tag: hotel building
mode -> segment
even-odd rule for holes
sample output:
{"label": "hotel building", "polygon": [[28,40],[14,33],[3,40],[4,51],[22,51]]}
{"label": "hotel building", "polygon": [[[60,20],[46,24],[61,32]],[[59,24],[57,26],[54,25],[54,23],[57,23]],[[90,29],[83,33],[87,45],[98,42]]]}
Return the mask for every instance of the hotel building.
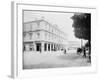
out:
{"label": "hotel building", "polygon": [[59,29],[57,25],[53,25],[46,21],[47,20],[41,19],[39,20],[37,20],[29,22],[24,22],[23,25],[23,51],[34,51],[38,52],[42,53],[40,52],[54,51],[54,52],[57,51],[61,51],[67,48],[67,41],[66,34]]}

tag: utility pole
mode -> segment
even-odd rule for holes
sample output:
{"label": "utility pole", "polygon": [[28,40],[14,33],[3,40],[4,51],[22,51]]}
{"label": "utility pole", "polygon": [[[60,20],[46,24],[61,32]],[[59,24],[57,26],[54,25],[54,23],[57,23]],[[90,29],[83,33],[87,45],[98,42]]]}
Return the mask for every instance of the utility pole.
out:
{"label": "utility pole", "polygon": [[83,45],[83,40],[81,38],[81,49]]}

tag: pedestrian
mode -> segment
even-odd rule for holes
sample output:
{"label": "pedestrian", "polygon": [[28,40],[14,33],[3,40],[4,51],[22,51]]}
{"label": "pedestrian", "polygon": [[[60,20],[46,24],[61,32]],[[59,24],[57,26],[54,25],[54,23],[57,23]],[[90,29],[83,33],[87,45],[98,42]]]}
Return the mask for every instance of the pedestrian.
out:
{"label": "pedestrian", "polygon": [[66,54],[66,49],[64,49],[64,54]]}
{"label": "pedestrian", "polygon": [[79,54],[82,53],[82,49],[81,48],[77,48],[77,54],[81,55]]}
{"label": "pedestrian", "polygon": [[86,57],[86,51],[84,46],[83,51],[83,57],[87,58]]}

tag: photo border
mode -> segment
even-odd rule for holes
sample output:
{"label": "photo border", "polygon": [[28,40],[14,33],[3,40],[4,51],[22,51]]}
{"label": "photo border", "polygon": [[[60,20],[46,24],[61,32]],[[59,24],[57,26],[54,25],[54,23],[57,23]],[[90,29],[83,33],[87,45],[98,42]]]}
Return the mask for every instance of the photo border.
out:
{"label": "photo border", "polygon": [[[94,27],[96,24],[96,8],[79,7],[64,6],[48,5],[32,4],[28,4],[22,3],[12,2],[12,22],[11,20],[12,24],[12,52],[11,56],[12,60],[11,65],[12,66],[11,69],[11,76],[14,78],[21,77],[25,77],[40,76],[46,76],[47,74],[42,74],[44,73],[48,73],[48,76],[51,74],[55,75],[53,74],[59,75],[59,73],[62,74],[66,74],[64,75],[68,74],[79,73],[90,72],[88,73],[92,72],[96,72],[97,69],[96,66],[97,68],[96,63],[97,62],[96,59],[96,54],[92,54],[95,56],[91,56],[95,61],[91,60],[93,61],[93,65],[91,61],[92,66],[87,68],[86,67],[82,67],[79,69],[78,69],[79,67],[75,67],[75,69],[71,67],[72,68],[60,68],[54,69],[56,68],[52,69],[42,69],[30,70],[32,71],[28,70],[22,70],[22,66],[20,62],[21,62],[22,56],[23,51],[21,54],[19,51],[19,49],[20,51],[19,46],[21,42],[23,45],[22,41],[19,41],[23,39],[19,37],[23,37],[19,35],[24,33],[21,32],[23,31],[20,31],[19,25],[22,25],[23,27],[23,22],[22,24],[20,23],[19,22],[20,19],[22,23],[23,16],[23,14],[19,15],[19,14],[21,10],[24,11],[22,10],[27,8],[25,7],[31,6],[31,8],[37,7],[41,8],[39,7],[43,7],[44,11],[45,10],[48,8],[45,9],[45,7],[52,8],[50,9],[57,8],[59,10],[58,8],[64,9],[62,8],[69,9],[77,9],[78,12],[78,8],[79,9],[83,10],[83,14],[85,9],[85,13],[90,13],[86,10],[89,10],[91,14],[91,24],[92,22],[91,28],[94,28]],[[93,30],[93,29],[91,31],[91,41],[92,41],[94,36],[93,37],[92,36],[93,35],[95,34],[94,33],[92,34]],[[82,69],[86,71],[78,71],[81,69]],[[91,50],[92,53],[94,48],[92,50],[92,46],[91,44],[91,48],[92,52]],[[20,17],[21,15],[22,17]],[[85,70],[86,68],[87,70]],[[74,71],[75,70],[77,71]]]}

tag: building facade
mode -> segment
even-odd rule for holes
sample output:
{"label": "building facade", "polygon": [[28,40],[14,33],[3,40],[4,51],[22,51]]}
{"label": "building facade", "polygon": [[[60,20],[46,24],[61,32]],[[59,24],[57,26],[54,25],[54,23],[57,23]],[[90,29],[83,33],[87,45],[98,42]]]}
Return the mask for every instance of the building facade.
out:
{"label": "building facade", "polygon": [[54,51],[60,51],[66,48],[67,44],[67,40],[65,36],[67,35],[59,29],[58,30],[58,26],[57,25],[53,25],[46,21],[47,20],[42,19],[41,20],[37,20],[29,22],[27,22],[23,23],[23,51],[35,51],[39,52]]}
{"label": "building facade", "polygon": [[68,41],[68,50],[73,49],[81,48],[81,43],[78,41]]}

